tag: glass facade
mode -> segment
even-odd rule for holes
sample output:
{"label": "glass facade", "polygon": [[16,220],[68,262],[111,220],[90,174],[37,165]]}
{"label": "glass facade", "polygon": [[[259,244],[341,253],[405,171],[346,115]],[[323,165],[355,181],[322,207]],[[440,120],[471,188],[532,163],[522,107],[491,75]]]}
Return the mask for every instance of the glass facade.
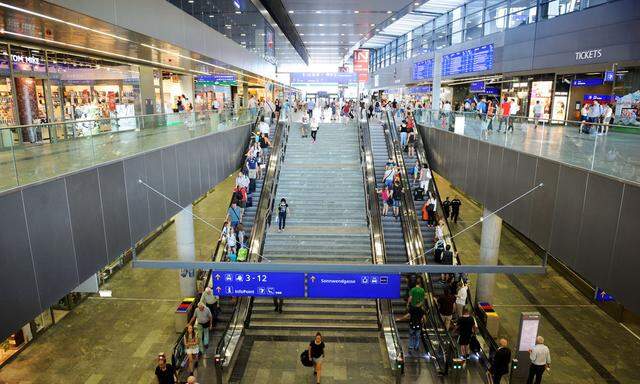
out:
{"label": "glass facade", "polygon": [[384,46],[373,50],[370,56],[370,69],[374,71],[411,57],[441,49],[453,45],[523,25],[534,23],[539,20],[545,20],[616,0],[473,0],[450,11],[395,39]]}

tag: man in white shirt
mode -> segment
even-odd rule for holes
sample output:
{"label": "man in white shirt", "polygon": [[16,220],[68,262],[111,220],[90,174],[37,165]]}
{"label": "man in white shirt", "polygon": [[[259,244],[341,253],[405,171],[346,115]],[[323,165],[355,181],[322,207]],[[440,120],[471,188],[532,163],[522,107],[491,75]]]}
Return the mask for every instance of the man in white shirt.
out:
{"label": "man in white shirt", "polygon": [[540,384],[541,382],[543,373],[550,368],[550,352],[548,347],[544,343],[544,338],[541,336],[537,336],[534,348],[529,350],[531,363],[527,380],[527,384],[533,384],[535,379],[535,384]]}
{"label": "man in white shirt", "polygon": [[609,104],[605,104],[604,106],[603,119],[603,123],[606,125],[603,125],[601,134],[607,134],[609,129],[609,124],[611,124],[611,119],[613,114],[613,110]]}
{"label": "man in white shirt", "polygon": [[240,187],[241,188],[246,188],[248,191],[249,183],[250,185],[250,181],[249,177],[242,172],[240,172],[237,177],[236,180],[236,186]]}
{"label": "man in white shirt", "polygon": [[251,115],[255,118],[257,115],[257,105],[258,107],[257,101],[254,95],[251,95],[251,96],[248,102],[248,107],[250,110]]}
{"label": "man in white shirt", "polygon": [[537,100],[535,105],[533,106],[534,122],[534,128],[537,128],[539,121],[542,117],[543,116],[544,108],[542,104],[541,105],[540,100]]}
{"label": "man in white shirt", "polygon": [[264,116],[261,116],[259,125],[258,126],[261,135],[269,135],[270,127],[264,120]]}
{"label": "man in white shirt", "polygon": [[596,134],[600,131],[600,127],[598,123],[600,123],[600,119],[603,114],[603,111],[597,100],[594,100],[589,110],[589,116],[588,116],[590,121],[596,128]]}

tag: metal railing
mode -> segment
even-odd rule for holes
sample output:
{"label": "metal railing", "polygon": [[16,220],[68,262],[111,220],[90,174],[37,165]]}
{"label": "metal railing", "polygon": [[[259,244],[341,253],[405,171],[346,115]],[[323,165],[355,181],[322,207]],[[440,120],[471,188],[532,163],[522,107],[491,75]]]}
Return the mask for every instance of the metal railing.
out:
{"label": "metal railing", "polygon": [[[250,241],[248,262],[261,262],[265,236],[270,222],[275,202],[275,193],[280,171],[280,164],[284,159],[291,121],[291,117],[287,115],[287,121],[276,122],[277,126],[267,166],[264,177],[263,186],[252,230]],[[223,334],[216,348],[214,359],[217,380],[218,384],[226,381],[232,372],[241,344],[245,329],[249,323],[253,301],[253,297],[239,297],[233,310],[229,325]]]}
{"label": "metal railing", "polygon": [[[172,364],[176,369],[178,373],[178,377],[180,377],[180,373],[187,359],[187,355],[185,351],[184,342],[185,330],[179,336],[174,346],[172,353]],[[213,252],[211,256],[211,260],[216,262],[227,261],[226,237],[228,234],[222,231],[219,236]],[[206,271],[206,276],[203,287],[204,290],[211,285],[212,270]],[[186,315],[189,321],[192,317],[195,306],[201,298],[201,292],[196,297],[196,298],[190,312]],[[255,128],[263,112],[259,110],[255,120],[251,128]],[[251,147],[255,142],[255,138],[252,134],[248,144],[247,149]],[[233,192],[229,202],[228,207],[230,207],[233,200]],[[244,164],[246,160],[246,154],[242,159],[242,164]],[[225,222],[229,221],[228,213],[225,217]]]}
{"label": "metal railing", "polygon": [[[480,361],[486,369],[489,369],[490,356],[497,350],[498,346],[495,340],[488,330],[485,322],[481,320],[479,306],[474,302],[471,290],[468,288],[467,305],[471,306],[475,315],[476,322],[481,335],[490,351],[481,350]],[[449,219],[445,217],[440,218],[445,224],[443,231],[443,236],[446,243],[451,245],[454,255],[453,263],[456,265],[463,265],[450,227]],[[426,164],[430,170],[431,170],[425,146],[424,145],[422,135],[417,131],[415,145],[416,155],[420,164],[422,165]],[[434,177],[429,184],[430,188],[436,199],[439,213],[444,211],[440,194]],[[467,277],[463,275],[459,277],[464,281],[468,281]]]}
{"label": "metal railing", "polygon": [[563,120],[536,118],[521,116],[501,116],[497,113],[490,115],[474,112],[444,112],[440,110],[415,109],[414,112],[417,123],[430,127],[449,131],[482,141],[585,169],[636,184],[640,184],[640,122],[629,118],[628,124],[603,122],[599,119]]}
{"label": "metal railing", "polygon": [[[372,263],[377,264],[386,264],[386,252],[376,185],[374,162],[368,122],[358,119],[354,119],[359,133],[360,155],[365,197],[366,216],[368,220],[373,258]],[[404,372],[404,356],[398,328],[396,324],[391,300],[377,299],[376,304],[379,325],[383,334],[391,370],[398,383],[401,377]]]}
{"label": "metal railing", "polygon": [[67,121],[15,126],[0,128],[0,191],[87,168],[99,164],[167,146],[187,140],[251,123],[256,117],[248,108],[238,110],[228,109],[219,111],[187,112]]}
{"label": "metal railing", "polygon": [[[400,169],[401,181],[403,190],[400,213],[402,218],[401,222],[406,245],[409,264],[426,264],[422,234],[414,207],[407,171],[402,154],[398,130],[392,113],[386,113],[388,132],[387,146],[391,149],[392,157]],[[443,374],[447,374],[452,364],[452,359],[457,356],[456,345],[448,332],[442,332],[444,324],[438,313],[433,293],[433,286],[428,274],[422,274],[423,281],[427,284],[425,297],[426,313],[432,332],[422,332],[427,338],[425,345],[431,356],[433,356],[436,369]]]}

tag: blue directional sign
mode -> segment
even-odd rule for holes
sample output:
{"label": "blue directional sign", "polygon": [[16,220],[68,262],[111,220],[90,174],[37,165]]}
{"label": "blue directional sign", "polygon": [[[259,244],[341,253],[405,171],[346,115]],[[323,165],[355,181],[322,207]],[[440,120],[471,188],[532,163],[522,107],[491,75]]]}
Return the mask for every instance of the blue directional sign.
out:
{"label": "blue directional sign", "polygon": [[318,274],[308,274],[307,279],[307,296],[310,298],[367,298],[396,299],[400,298],[400,274],[348,274],[320,273]]}
{"label": "blue directional sign", "polygon": [[214,294],[221,296],[235,296],[276,297],[291,297],[305,297],[304,273],[272,272],[264,272],[260,273],[252,272],[218,272],[214,271],[212,277]]}

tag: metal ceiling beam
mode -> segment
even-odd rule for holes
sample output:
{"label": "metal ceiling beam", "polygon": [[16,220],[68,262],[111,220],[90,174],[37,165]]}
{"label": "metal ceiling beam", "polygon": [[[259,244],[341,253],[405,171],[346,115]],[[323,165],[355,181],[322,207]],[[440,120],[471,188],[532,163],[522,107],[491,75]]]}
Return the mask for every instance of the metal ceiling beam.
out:
{"label": "metal ceiling beam", "polygon": [[254,263],[210,262],[186,261],[146,260],[135,259],[132,266],[139,268],[158,269],[186,269],[191,270],[195,269],[223,271],[256,272],[295,272],[318,273],[435,273],[491,273],[514,274],[543,274],[547,271],[545,265],[437,265],[433,264],[425,265],[393,264],[322,264],[300,263],[274,263],[270,262]]}
{"label": "metal ceiling beam", "polygon": [[309,55],[304,43],[289,15],[287,10],[281,0],[251,0],[252,3],[259,9],[261,13],[267,20],[271,24],[275,23],[289,41],[304,62],[308,65],[309,63]]}

